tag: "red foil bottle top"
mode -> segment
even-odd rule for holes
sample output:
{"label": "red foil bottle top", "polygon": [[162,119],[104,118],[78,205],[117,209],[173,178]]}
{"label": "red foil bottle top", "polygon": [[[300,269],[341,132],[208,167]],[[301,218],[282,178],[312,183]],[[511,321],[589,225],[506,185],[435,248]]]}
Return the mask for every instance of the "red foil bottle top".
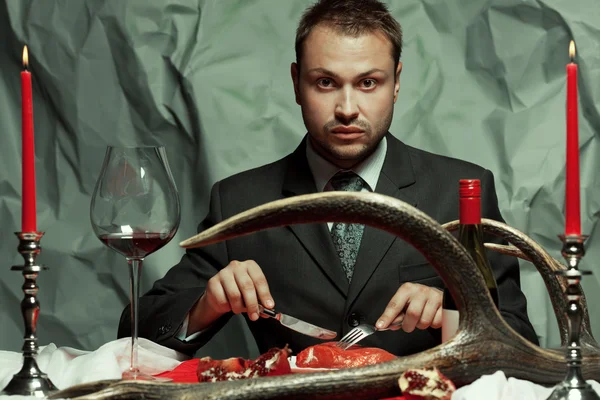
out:
{"label": "red foil bottle top", "polygon": [[461,179],[459,182],[459,194],[460,198],[471,197],[481,197],[480,180],[476,179]]}
{"label": "red foil bottle top", "polygon": [[477,179],[463,179],[459,181],[459,218],[461,224],[481,224],[481,196],[480,181]]}

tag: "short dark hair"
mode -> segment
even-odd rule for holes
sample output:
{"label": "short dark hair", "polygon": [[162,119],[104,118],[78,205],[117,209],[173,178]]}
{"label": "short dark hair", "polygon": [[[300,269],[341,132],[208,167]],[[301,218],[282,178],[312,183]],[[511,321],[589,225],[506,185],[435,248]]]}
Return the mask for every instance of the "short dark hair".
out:
{"label": "short dark hair", "polygon": [[320,24],[326,24],[342,34],[352,36],[357,36],[378,31],[384,34],[392,44],[392,55],[396,66],[400,59],[402,48],[402,30],[400,24],[391,15],[386,5],[378,0],[319,0],[304,12],[297,28],[295,44],[296,62],[300,65],[303,49],[303,43],[314,27]]}

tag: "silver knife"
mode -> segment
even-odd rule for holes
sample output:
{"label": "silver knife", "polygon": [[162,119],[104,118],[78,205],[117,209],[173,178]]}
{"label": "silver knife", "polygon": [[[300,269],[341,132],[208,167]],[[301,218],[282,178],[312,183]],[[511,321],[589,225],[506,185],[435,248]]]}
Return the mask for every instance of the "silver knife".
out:
{"label": "silver knife", "polygon": [[334,338],[338,335],[336,332],[322,328],[298,319],[282,313],[277,312],[274,310],[265,308],[261,305],[259,305],[259,312],[262,314],[277,320],[284,326],[297,332],[313,337],[325,340]]}

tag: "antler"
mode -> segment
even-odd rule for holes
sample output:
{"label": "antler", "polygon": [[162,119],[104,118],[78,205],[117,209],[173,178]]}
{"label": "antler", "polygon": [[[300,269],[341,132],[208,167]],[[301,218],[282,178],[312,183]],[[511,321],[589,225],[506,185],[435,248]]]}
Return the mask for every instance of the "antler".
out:
{"label": "antler", "polygon": [[[106,383],[106,388],[86,398],[92,399],[114,399],[128,397],[187,399],[192,398],[215,399],[294,399],[302,398],[343,399],[370,399],[398,394],[397,378],[407,369],[428,366],[436,366],[458,385],[468,384],[483,375],[502,370],[506,375],[548,385],[561,381],[565,373],[564,353],[543,349],[528,342],[506,324],[495,307],[485,286],[483,278],[467,252],[449,232],[424,213],[397,199],[373,193],[329,192],[292,197],[265,204],[235,216],[181,243],[186,248],[198,247],[273,227],[293,224],[333,221],[365,224],[385,230],[409,242],[424,255],[436,270],[450,291],[460,312],[460,323],[457,335],[446,343],[426,351],[373,366],[320,373],[291,375],[277,377],[193,385],[160,384],[139,382]],[[597,348],[587,347],[582,367],[587,379],[600,379],[600,353]],[[54,397],[69,397],[69,390],[56,393]],[[79,393],[86,388],[78,387]]]}
{"label": "antler", "polygon": [[[569,332],[566,310],[568,304],[564,295],[566,284],[564,279],[556,276],[554,272],[560,270],[568,270],[563,264],[549,254],[537,243],[521,231],[500,222],[488,219],[482,219],[482,225],[484,232],[500,237],[513,244],[508,246],[491,243],[485,243],[486,248],[504,254],[516,257],[532,262],[540,274],[550,295],[550,299],[559,327],[562,345],[567,345]],[[583,312],[583,318],[581,327],[580,340],[581,345],[594,348],[599,348],[598,344],[591,333],[591,328],[585,295],[581,295],[580,306]],[[459,226],[458,220],[441,225],[451,232],[457,230]]]}

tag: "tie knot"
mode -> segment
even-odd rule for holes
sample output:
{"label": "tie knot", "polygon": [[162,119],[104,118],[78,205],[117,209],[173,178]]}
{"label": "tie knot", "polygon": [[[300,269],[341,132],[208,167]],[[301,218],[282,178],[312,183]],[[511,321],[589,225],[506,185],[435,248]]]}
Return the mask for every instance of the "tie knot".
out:
{"label": "tie knot", "polygon": [[340,171],[333,176],[330,181],[333,188],[337,191],[355,191],[357,192],[362,190],[364,186],[364,182],[362,178],[352,171]]}

